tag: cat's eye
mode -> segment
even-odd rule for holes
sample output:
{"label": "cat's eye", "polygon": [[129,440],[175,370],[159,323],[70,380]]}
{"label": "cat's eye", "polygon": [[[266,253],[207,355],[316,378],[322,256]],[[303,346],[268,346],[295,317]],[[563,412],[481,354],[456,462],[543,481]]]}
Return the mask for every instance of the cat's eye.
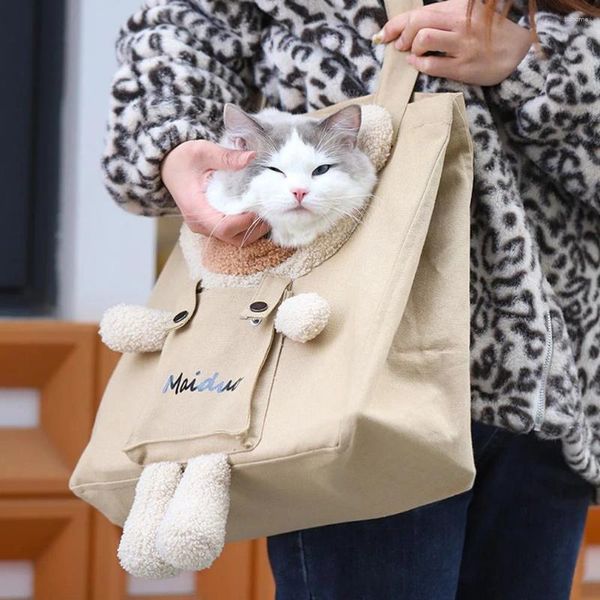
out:
{"label": "cat's eye", "polygon": [[328,164],[324,164],[319,166],[313,170],[312,175],[312,176],[316,176],[324,174],[330,169],[332,165]]}
{"label": "cat's eye", "polygon": [[277,172],[285,175],[285,173],[279,169],[275,167],[271,166],[267,166],[266,168],[275,172]]}

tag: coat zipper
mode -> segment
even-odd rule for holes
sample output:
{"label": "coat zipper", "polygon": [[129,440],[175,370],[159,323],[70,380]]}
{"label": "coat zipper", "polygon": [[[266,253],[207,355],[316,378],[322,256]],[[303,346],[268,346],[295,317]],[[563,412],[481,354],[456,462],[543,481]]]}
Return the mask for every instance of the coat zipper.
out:
{"label": "coat zipper", "polygon": [[548,312],[545,316],[545,320],[547,332],[545,348],[545,356],[541,383],[534,413],[534,431],[540,431],[545,413],[546,395],[546,387],[553,351],[553,344],[552,325],[550,313]]}

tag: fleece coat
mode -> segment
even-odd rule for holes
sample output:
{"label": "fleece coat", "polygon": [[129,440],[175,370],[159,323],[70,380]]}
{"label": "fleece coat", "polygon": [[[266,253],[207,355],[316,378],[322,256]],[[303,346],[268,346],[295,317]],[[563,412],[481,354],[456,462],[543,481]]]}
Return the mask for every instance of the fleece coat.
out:
{"label": "fleece coat", "polygon": [[[600,213],[600,21],[577,13],[561,15],[539,10],[535,19],[542,54],[533,46],[512,74],[499,85],[482,88],[421,75],[417,82],[417,91],[462,91],[476,152],[471,221],[471,394],[473,418],[523,434],[535,428],[541,437],[562,439],[567,463],[590,482],[600,486],[600,442],[596,432],[600,426]],[[143,215],[175,214],[178,210],[160,178],[159,165],[166,153],[186,139],[219,139],[224,102],[233,102],[249,110],[258,106],[261,95],[270,106],[297,113],[315,109],[376,90],[384,48],[371,46],[371,38],[387,20],[382,0],[274,1],[150,0],[123,26],[117,44],[118,70],[114,78],[104,165],[108,189],[122,208]],[[510,16],[524,26],[529,26],[523,2],[515,2]]]}

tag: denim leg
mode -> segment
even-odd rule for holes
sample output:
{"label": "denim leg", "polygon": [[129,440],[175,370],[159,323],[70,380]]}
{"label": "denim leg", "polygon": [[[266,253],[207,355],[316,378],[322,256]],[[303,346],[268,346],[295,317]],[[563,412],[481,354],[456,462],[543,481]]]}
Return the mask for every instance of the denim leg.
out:
{"label": "denim leg", "polygon": [[388,600],[404,598],[414,600],[453,600],[458,578],[468,498],[462,494],[451,499],[385,518],[332,525],[272,536],[268,540],[269,555],[277,587],[276,600]]}
{"label": "denim leg", "polygon": [[[403,513],[384,518],[319,527],[270,537],[268,541],[269,556],[277,587],[277,600],[454,600],[458,581],[468,507],[471,496],[471,491]],[[473,443],[476,461],[487,452],[498,429],[482,427],[473,430]]]}
{"label": "denim leg", "polygon": [[484,465],[480,464],[469,511],[457,600],[568,600],[573,574],[589,504],[592,498],[592,487],[570,469],[563,459],[560,441],[539,440],[533,434],[517,435],[503,431],[498,434],[495,447]]}
{"label": "denim leg", "polygon": [[592,487],[569,469],[563,460],[559,441],[542,441],[531,435],[517,435],[479,423],[472,423],[472,435],[477,477],[472,490],[451,498],[386,518],[320,527],[271,537],[268,541],[269,555],[277,587],[277,600],[567,600],[588,506],[592,497]]}

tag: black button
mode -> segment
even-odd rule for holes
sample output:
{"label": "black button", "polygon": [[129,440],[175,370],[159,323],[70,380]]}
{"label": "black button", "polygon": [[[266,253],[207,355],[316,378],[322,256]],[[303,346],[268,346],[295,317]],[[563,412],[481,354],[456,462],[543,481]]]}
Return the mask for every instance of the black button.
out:
{"label": "black button", "polygon": [[178,323],[185,319],[188,315],[188,311],[183,310],[174,316],[173,321],[176,323]]}
{"label": "black button", "polygon": [[259,312],[264,312],[268,307],[267,303],[263,301],[259,301],[251,303],[249,307],[252,312],[261,313]]}

